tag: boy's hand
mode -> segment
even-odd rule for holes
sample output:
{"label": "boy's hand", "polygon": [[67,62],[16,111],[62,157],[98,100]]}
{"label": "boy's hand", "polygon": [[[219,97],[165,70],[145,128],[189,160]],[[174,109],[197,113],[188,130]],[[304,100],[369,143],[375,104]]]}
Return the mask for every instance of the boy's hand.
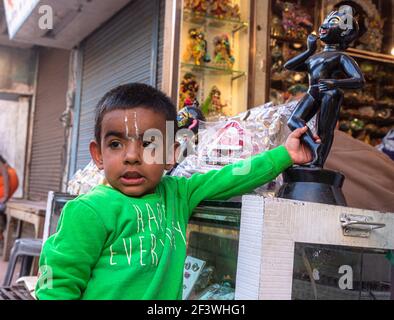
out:
{"label": "boy's hand", "polygon": [[[290,155],[292,159],[294,164],[302,165],[311,162],[313,158],[311,150],[304,144],[300,141],[301,136],[307,132],[308,128],[306,125],[305,127],[297,129],[290,134],[285,143],[285,146]],[[314,135],[314,138],[317,144],[322,142],[318,136]]]}

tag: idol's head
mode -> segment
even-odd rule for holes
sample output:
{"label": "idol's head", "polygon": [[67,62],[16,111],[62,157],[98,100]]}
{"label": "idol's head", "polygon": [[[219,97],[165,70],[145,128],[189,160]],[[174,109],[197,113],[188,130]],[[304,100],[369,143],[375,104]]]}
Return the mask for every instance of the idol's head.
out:
{"label": "idol's head", "polygon": [[358,37],[359,31],[359,26],[357,21],[354,17],[352,7],[348,6],[342,6],[336,11],[332,11],[325,19],[319,30],[319,34],[320,40],[329,45],[339,45],[341,49],[345,49]]}

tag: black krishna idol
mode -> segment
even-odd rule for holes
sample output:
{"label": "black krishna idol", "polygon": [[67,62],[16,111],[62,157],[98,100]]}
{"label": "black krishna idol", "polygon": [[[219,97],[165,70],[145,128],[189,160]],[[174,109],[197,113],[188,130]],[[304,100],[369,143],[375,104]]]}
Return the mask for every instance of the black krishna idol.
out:
{"label": "black krishna idol", "polygon": [[[322,168],[326,160],[332,145],[336,123],[339,117],[340,108],[344,95],[342,89],[361,89],[365,82],[362,72],[356,62],[343,51],[358,37],[359,29],[358,23],[353,17],[353,9],[348,6],[343,6],[337,11],[331,12],[325,19],[319,30],[319,37],[312,34],[308,36],[306,51],[290,60],[284,65],[286,69],[299,72],[309,72],[309,89],[307,93],[297,106],[288,122],[288,126],[293,130],[304,126],[317,114],[317,133],[321,140],[321,144],[316,143],[310,130],[304,135],[303,140],[312,150],[315,159],[307,166]],[[318,38],[325,44],[323,51],[316,53]]]}
{"label": "black krishna idol", "polygon": [[[325,19],[319,30],[319,36],[312,34],[307,37],[307,50],[289,61],[284,66],[289,70],[300,72],[309,72],[309,90],[297,105],[288,122],[288,126],[293,130],[303,127],[316,115],[317,133],[321,140],[321,144],[316,142],[310,129],[302,137],[303,142],[311,149],[314,157],[312,161],[304,166],[294,166],[283,173],[283,179],[284,183],[276,195],[282,198],[346,206],[346,200],[341,190],[345,177],[339,172],[323,169],[334,139],[334,130],[339,117],[340,108],[344,95],[343,89],[361,89],[365,82],[362,72],[356,62],[343,51],[358,37],[359,29],[358,23],[353,17],[353,9],[349,6],[343,6],[337,11],[331,12]],[[325,44],[323,51],[316,53],[318,38]]]}

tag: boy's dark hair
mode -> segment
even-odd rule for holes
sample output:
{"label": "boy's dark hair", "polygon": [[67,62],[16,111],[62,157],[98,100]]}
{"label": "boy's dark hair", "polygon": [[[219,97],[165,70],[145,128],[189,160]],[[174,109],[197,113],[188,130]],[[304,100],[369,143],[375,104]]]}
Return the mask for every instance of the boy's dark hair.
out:
{"label": "boy's dark hair", "polygon": [[141,83],[128,83],[130,84],[121,85],[111,90],[104,95],[97,104],[95,116],[95,139],[99,144],[101,141],[101,127],[103,118],[106,113],[115,110],[125,110],[140,107],[146,108],[163,114],[167,120],[174,121],[175,131],[177,123],[176,125],[177,112],[175,106],[169,97],[162,92],[149,85]]}

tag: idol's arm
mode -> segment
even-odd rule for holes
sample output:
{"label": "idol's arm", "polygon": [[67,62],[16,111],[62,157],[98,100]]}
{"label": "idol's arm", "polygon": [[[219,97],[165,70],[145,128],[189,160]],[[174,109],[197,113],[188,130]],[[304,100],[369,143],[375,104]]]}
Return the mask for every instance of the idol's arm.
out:
{"label": "idol's arm", "polygon": [[319,81],[319,87],[320,91],[324,91],[331,90],[336,88],[341,89],[361,89],[365,84],[365,79],[359,67],[355,61],[350,57],[346,55],[342,55],[340,59],[340,64],[343,71],[349,78],[336,80],[337,79],[326,79]]}
{"label": "idol's arm", "polygon": [[341,58],[341,65],[344,71],[349,78],[345,79],[337,80],[338,86],[339,88],[344,89],[360,89],[364,87],[366,81],[359,67],[355,61],[350,57],[344,54]]}
{"label": "idol's arm", "polygon": [[308,48],[306,51],[299,55],[289,60],[284,66],[287,70],[295,71],[299,72],[303,72],[307,71],[307,65],[305,64],[306,60],[310,57],[316,52],[317,46],[317,39],[319,38],[314,35],[309,35],[308,38],[308,43],[307,41]]}

